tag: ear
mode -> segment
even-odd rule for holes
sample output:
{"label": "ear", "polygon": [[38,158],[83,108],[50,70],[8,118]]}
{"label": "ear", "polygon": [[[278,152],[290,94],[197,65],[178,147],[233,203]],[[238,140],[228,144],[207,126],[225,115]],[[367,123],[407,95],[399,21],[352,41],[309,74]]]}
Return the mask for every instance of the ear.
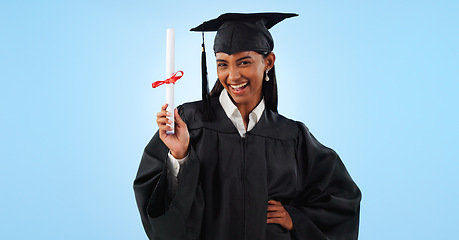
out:
{"label": "ear", "polygon": [[265,68],[266,70],[271,69],[272,69],[274,65],[275,59],[276,58],[274,53],[272,52],[270,53],[269,53],[267,57],[263,60],[265,60]]}

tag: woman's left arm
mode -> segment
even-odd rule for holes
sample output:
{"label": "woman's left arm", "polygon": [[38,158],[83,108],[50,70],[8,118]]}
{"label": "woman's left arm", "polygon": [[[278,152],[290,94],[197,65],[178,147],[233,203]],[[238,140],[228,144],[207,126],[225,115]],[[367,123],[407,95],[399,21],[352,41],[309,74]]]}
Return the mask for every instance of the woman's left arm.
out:
{"label": "woman's left arm", "polygon": [[299,124],[300,131],[297,148],[297,157],[301,175],[301,193],[293,199],[287,204],[283,205],[293,223],[293,230],[291,231],[292,239],[357,239],[358,235],[361,192],[350,176],[340,158],[333,150],[326,147],[319,143],[302,123]]}

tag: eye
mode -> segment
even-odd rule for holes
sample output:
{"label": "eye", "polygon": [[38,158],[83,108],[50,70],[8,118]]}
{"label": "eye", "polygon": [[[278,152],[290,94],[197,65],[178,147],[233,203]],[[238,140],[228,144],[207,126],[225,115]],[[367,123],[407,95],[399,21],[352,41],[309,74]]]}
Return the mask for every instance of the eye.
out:
{"label": "eye", "polygon": [[238,64],[242,66],[251,64],[251,62],[249,61],[242,61]]}
{"label": "eye", "polygon": [[227,64],[222,62],[218,63],[217,62],[217,67],[222,68],[227,66]]}

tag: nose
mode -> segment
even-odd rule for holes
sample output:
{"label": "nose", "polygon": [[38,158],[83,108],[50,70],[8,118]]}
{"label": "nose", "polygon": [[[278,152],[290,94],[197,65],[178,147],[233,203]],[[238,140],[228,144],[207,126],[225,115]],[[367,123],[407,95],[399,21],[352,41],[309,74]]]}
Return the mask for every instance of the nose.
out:
{"label": "nose", "polygon": [[234,81],[241,77],[240,72],[239,74],[239,69],[236,67],[230,67],[229,71],[229,75],[228,78],[230,81]]}

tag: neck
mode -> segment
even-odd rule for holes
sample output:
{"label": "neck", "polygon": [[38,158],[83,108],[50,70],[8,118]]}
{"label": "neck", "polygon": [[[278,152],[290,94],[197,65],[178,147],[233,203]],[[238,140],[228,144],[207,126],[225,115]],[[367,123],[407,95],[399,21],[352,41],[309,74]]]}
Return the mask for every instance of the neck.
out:
{"label": "neck", "polygon": [[250,112],[255,108],[253,107],[249,107],[246,105],[241,105],[243,106],[238,106],[238,109],[241,114],[246,131],[247,129],[249,120],[249,116]]}
{"label": "neck", "polygon": [[261,97],[257,102],[250,104],[235,104],[237,107],[243,119],[244,125],[246,130],[247,130],[249,119],[249,115],[259,103],[261,101]]}

